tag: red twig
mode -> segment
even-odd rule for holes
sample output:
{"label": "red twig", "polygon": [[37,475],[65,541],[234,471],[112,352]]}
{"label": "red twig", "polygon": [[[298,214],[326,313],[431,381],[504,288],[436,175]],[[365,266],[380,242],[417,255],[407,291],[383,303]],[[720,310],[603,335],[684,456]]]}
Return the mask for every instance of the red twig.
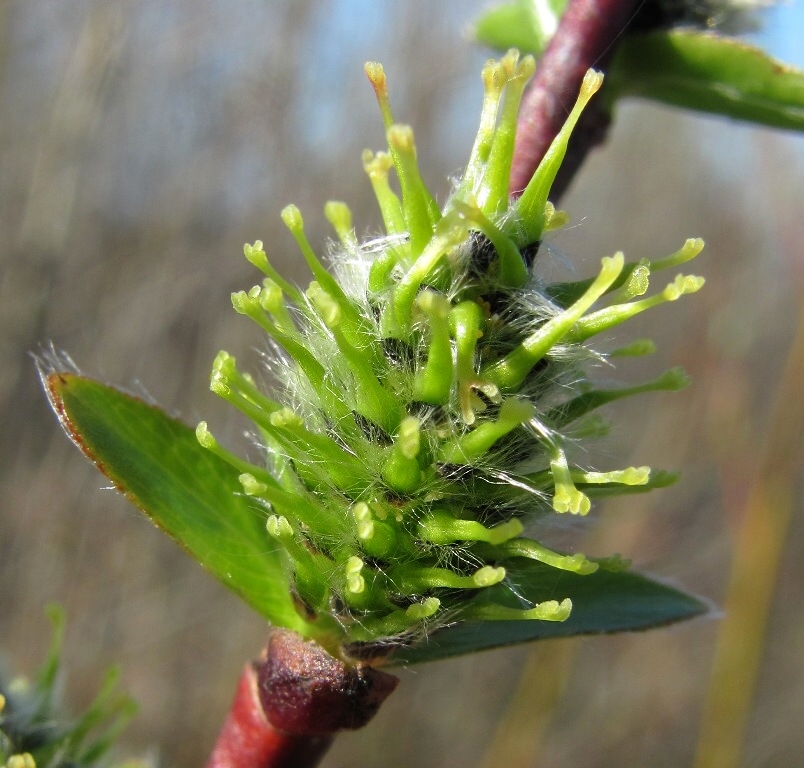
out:
{"label": "red twig", "polygon": [[333,739],[331,735],[318,737],[291,735],[277,729],[271,725],[261,707],[257,685],[257,674],[253,664],[247,664],[244,669],[230,710],[206,768],[289,768],[293,766],[314,766],[325,753]]}
{"label": "red twig", "polygon": [[[519,194],[526,186],[562,125],[577,97],[584,74],[590,68],[604,70],[615,49],[617,41],[633,18],[641,0],[571,0],[556,31],[541,59],[536,73],[523,102],[519,120],[510,185],[511,194]],[[551,198],[559,198],[569,184],[589,150],[604,139],[610,120],[608,113],[600,106],[599,101],[593,100],[587,108],[573,133],[565,160],[553,185]]]}
{"label": "red twig", "polygon": [[286,630],[274,630],[261,658],[245,667],[231,708],[206,768],[314,768],[328,749],[337,730],[361,728],[373,717],[382,702],[396,687],[398,678],[363,664],[349,666],[327,654],[320,646]]}

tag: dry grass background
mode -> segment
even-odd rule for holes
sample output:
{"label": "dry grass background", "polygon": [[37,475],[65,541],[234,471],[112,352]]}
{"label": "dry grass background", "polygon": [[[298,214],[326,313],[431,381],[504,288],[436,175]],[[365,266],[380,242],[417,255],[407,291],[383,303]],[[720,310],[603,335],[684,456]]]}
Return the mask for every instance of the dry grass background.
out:
{"label": "dry grass background", "polygon": [[[61,435],[39,389],[29,352],[52,340],[89,373],[144,391],[192,423],[207,417],[220,437],[237,443],[243,425],[206,390],[209,365],[220,347],[251,361],[261,336],[228,308],[228,292],[252,285],[258,277],[240,255],[243,242],[262,238],[279,268],[300,281],[305,274],[277,213],[290,200],[301,206],[314,244],[327,238],[321,206],[330,197],[351,204],[359,231],[373,232],[378,220],[359,161],[362,147],[382,147],[381,123],[360,67],[367,58],[385,61],[398,116],[414,125],[426,176],[442,199],[468,151],[480,103],[479,67],[486,54],[467,40],[463,28],[481,3],[297,0],[293,2],[8,0],[0,5],[0,556],[0,645],[20,669],[33,670],[49,641],[43,605],[56,600],[67,607],[68,698],[77,706],[89,700],[107,665],[117,661],[142,709],[125,740],[132,752],[157,747],[164,766],[199,766],[216,735],[242,663],[261,647],[267,627],[114,494]],[[650,464],[684,471],[676,489],[601,507],[570,541],[594,555],[618,550],[644,569],[724,604],[734,552],[743,552],[732,656],[720,686],[731,703],[751,699],[741,766],[798,766],[804,753],[804,524],[800,496],[804,352],[791,353],[804,295],[800,213],[804,190],[804,152],[800,138],[638,104],[622,105],[610,143],[594,155],[564,202],[575,225],[552,241],[550,270],[579,270],[619,248],[632,258],[670,253],[688,236],[704,236],[709,246],[695,268],[709,281],[702,294],[652,313],[631,333],[653,335],[661,343],[657,359],[604,374],[628,381],[682,363],[695,379],[684,395],[650,396],[611,411],[618,427],[590,462]],[[323,765],[440,768],[463,766],[692,766],[720,621],[708,620],[645,634],[545,643],[403,670],[401,687],[366,731],[341,737]],[[756,687],[750,691],[752,653],[757,660]]]}

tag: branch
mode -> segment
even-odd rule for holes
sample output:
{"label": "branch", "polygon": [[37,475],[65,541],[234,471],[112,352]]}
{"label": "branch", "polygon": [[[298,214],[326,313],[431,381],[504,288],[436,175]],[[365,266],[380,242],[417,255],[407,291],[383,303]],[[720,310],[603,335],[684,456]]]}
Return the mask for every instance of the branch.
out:
{"label": "branch", "polygon": [[[540,60],[537,71],[523,102],[519,119],[510,185],[511,193],[518,196],[524,189],[562,126],[577,97],[584,74],[591,67],[604,71],[616,48],[617,41],[633,19],[640,0],[571,0],[554,35]],[[551,198],[560,198],[591,148],[604,141],[611,117],[600,100],[596,98],[585,110],[572,135],[565,160],[553,185]]]}
{"label": "branch", "polygon": [[349,666],[327,654],[320,646],[286,630],[274,630],[260,659],[245,667],[229,714],[220,733],[206,768],[314,768],[329,748],[338,730],[362,728],[373,717],[382,702],[396,687],[398,678],[363,664]]}
{"label": "branch", "polygon": [[315,766],[328,749],[333,739],[332,735],[321,736],[291,735],[274,728],[266,717],[259,700],[257,671],[254,664],[246,664],[230,710],[208,762],[206,768],[290,768],[294,766]]}

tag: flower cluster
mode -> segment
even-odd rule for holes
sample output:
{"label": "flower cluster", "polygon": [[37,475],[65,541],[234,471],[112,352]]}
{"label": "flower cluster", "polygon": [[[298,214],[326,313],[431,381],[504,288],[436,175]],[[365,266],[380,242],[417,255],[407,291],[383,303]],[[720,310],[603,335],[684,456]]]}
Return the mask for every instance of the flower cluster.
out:
{"label": "flower cluster", "polygon": [[648,354],[653,345],[643,340],[605,356],[590,349],[588,340],[646,309],[700,289],[702,278],[679,275],[661,290],[645,298],[652,273],[692,260],[704,247],[701,240],[688,240],[679,251],[661,260],[626,263],[621,252],[602,259],[598,275],[583,281],[545,285],[538,272],[541,239],[568,219],[547,200],[570,135],[586,103],[600,87],[602,76],[590,70],[564,127],[521,196],[511,199],[508,188],[518,109],[535,61],[512,52],[483,68],[484,98],[480,125],[466,170],[442,210],[421,179],[412,129],[394,120],[381,65],[366,65],[387,129],[388,152],[364,153],[364,162],[387,229],[384,238],[359,243],[346,205],[331,201],[324,210],[339,239],[327,269],[309,245],[298,209],[290,205],[281,213],[314,277],[305,292],[284,279],[270,263],[260,242],[245,247],[246,258],[266,275],[261,285],[232,296],[235,309],[255,321],[273,341],[266,364],[279,386],[271,397],[223,351],[215,360],[211,388],[254,421],[268,461],[257,467],[222,449],[203,422],[196,432],[201,443],[237,467],[244,493],[265,511],[267,535],[282,551],[298,610],[340,646],[405,642],[442,623],[465,619],[563,621],[573,606],[565,598],[514,608],[476,599],[485,588],[507,581],[507,564],[526,558],[581,575],[623,564],[558,552],[523,534],[528,521],[550,514],[587,515],[592,497],[667,484],[670,476],[642,467],[595,473],[573,463],[572,443],[601,426],[589,413],[610,401],[638,392],[683,387],[686,377],[677,369],[638,387],[600,390],[588,378],[587,369],[607,356]]}

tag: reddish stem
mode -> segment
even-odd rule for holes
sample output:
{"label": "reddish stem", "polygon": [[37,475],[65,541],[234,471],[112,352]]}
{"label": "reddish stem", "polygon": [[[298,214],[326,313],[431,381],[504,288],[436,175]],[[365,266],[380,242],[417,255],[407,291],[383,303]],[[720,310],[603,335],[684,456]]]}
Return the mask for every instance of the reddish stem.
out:
{"label": "reddish stem", "polygon": [[316,644],[286,630],[274,630],[260,659],[245,667],[229,714],[220,733],[206,768],[314,768],[328,749],[337,730],[361,728],[373,717],[382,702],[396,687],[399,679],[362,663],[352,666],[332,657]]}
{"label": "reddish stem", "polygon": [[211,768],[289,768],[295,766],[315,766],[324,755],[333,740],[333,736],[291,735],[273,727],[266,717],[260,702],[257,681],[257,673],[253,664],[247,664],[244,669],[230,710],[206,767]]}
{"label": "reddish stem", "polygon": [[[523,102],[519,120],[510,184],[511,193],[517,195],[525,188],[553,140],[558,133],[577,97],[584,74],[590,67],[604,71],[616,47],[616,43],[634,17],[639,0],[570,0],[556,31],[540,60],[538,68]],[[593,100],[584,112],[571,138],[567,154],[552,188],[551,199],[558,199],[565,190],[590,149],[603,140],[610,122],[610,116],[599,100]]]}

